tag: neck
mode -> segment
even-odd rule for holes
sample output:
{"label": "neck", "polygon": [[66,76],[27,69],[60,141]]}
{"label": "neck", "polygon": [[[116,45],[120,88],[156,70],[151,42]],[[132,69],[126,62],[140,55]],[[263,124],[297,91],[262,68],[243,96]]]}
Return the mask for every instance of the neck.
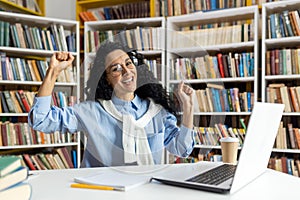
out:
{"label": "neck", "polygon": [[127,93],[125,94],[114,94],[120,99],[126,101],[132,101],[134,98],[134,93]]}

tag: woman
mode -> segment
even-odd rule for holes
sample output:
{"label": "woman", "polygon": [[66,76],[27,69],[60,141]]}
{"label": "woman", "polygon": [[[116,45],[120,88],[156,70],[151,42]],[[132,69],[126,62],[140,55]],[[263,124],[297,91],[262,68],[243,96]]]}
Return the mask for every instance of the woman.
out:
{"label": "woman", "polygon": [[118,43],[110,42],[105,42],[98,49],[86,88],[87,101],[77,104],[72,107],[59,108],[54,106],[50,108],[51,96],[56,79],[61,71],[70,66],[74,58],[70,53],[58,52],[51,57],[49,68],[42,84],[35,98],[34,104],[29,114],[29,124],[36,130],[47,132],[52,132],[56,131],[69,132],[83,131],[87,138],[87,142],[81,167],[117,166],[121,165],[134,164],[142,165],[163,163],[163,153],[164,147],[173,154],[186,157],[191,153],[194,144],[193,119],[193,89],[181,82],[178,87],[178,94],[179,100],[182,104],[182,124],[177,127],[177,108],[166,92],[145,65],[135,66],[129,55],[133,55],[127,49]]}

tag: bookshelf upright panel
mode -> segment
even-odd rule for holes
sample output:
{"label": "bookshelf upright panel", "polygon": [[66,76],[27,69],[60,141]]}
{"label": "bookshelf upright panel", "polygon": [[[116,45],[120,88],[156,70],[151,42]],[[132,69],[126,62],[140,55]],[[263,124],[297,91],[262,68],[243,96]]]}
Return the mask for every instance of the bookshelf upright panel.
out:
{"label": "bookshelf upright panel", "polygon": [[68,68],[57,80],[52,97],[52,103],[61,107],[70,105],[79,101],[80,94],[79,69],[79,23],[76,21],[67,20],[4,12],[0,12],[0,26],[4,34],[1,33],[0,44],[1,66],[0,86],[1,88],[1,110],[0,114],[1,120],[1,133],[0,154],[7,154],[11,152],[15,154],[28,155],[33,157],[38,155],[42,157],[47,154],[51,154],[55,155],[57,151],[66,147],[74,153],[73,161],[79,168],[81,159],[80,156],[80,133],[68,134],[55,133],[47,134],[32,130],[28,125],[27,120],[28,112],[33,102],[33,98],[42,82],[49,64],[50,58],[55,51],[70,51],[75,58],[72,67]]}

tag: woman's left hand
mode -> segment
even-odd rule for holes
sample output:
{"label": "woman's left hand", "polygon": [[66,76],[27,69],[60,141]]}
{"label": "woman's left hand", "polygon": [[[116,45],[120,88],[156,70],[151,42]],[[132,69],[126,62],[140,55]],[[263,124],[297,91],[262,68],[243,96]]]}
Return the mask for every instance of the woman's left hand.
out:
{"label": "woman's left hand", "polygon": [[181,105],[182,111],[183,111],[182,124],[188,128],[193,128],[193,121],[194,108],[193,103],[194,105],[193,98],[194,89],[187,85],[182,82],[178,85],[178,92],[177,90],[179,100]]}
{"label": "woman's left hand", "polygon": [[188,107],[193,106],[193,97],[194,89],[187,85],[183,83],[183,81],[179,83],[178,88],[178,95],[181,103],[183,107],[184,108]]}

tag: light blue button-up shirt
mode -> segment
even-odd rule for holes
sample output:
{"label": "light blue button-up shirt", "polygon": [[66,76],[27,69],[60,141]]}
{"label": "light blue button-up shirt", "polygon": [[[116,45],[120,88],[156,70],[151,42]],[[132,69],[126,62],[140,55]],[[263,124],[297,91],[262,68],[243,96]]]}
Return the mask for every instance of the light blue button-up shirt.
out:
{"label": "light blue button-up shirt", "polygon": [[[61,108],[53,106],[50,107],[51,101],[51,96],[35,97],[34,103],[28,116],[28,123],[35,129],[47,133],[58,131],[73,133],[79,131],[83,131],[87,138],[87,142],[81,167],[117,166],[125,165],[124,158],[124,153],[122,145],[122,123],[107,113],[103,107],[99,102],[91,101],[86,101],[75,105],[71,107],[67,107]],[[162,157],[162,153],[165,147],[171,153],[183,157],[188,156],[192,151],[194,144],[194,131],[182,125],[179,128],[176,124],[176,117],[165,110],[164,108],[146,125],[145,130],[148,137],[148,141],[155,165],[161,163]],[[142,99],[137,96],[130,102],[122,100],[113,95],[112,101],[118,111],[124,114],[131,114],[136,120],[145,114],[151,101]],[[29,120],[32,114],[33,123]]]}

